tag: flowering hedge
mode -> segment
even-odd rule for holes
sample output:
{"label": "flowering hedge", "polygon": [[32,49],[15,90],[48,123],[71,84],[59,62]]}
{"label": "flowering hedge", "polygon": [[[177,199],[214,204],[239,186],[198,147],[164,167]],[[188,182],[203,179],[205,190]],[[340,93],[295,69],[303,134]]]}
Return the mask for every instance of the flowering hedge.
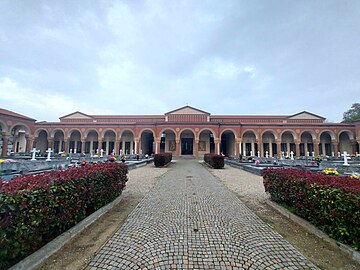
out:
{"label": "flowering hedge", "polygon": [[171,162],[172,158],[172,153],[170,152],[166,152],[162,153],[156,154],[154,156],[154,164],[157,168],[158,167],[164,166],[170,162]]}
{"label": "flowering hedge", "polygon": [[76,224],[90,214],[113,200],[120,195],[126,184],[128,170],[126,165],[111,163],[101,163],[94,165],[87,165],[83,167],[70,169],[63,171],[50,172],[32,176],[24,175],[7,182],[0,180],[0,269],[25,257]]}
{"label": "flowering hedge", "polygon": [[215,169],[219,169],[224,167],[224,156],[220,155],[207,153],[207,154],[204,155],[204,161],[214,168]]}
{"label": "flowering hedge", "polygon": [[349,177],[341,177],[325,175],[322,173],[315,173],[303,170],[291,169],[273,169],[269,168],[262,171],[264,182],[265,190],[270,193],[272,199],[277,202],[288,206],[294,209],[295,213],[317,226],[336,240],[350,245],[357,250],[360,250],[360,180]]}

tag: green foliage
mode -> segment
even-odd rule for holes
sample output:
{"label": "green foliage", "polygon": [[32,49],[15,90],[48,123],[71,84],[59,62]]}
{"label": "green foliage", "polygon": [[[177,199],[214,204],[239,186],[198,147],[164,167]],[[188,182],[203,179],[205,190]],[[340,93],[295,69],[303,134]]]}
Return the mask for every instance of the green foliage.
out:
{"label": "green foliage", "polygon": [[292,169],[265,169],[263,172],[265,190],[270,193],[273,200],[290,208],[297,214],[310,222],[325,232],[331,237],[339,241],[349,245],[358,250],[360,249],[360,181],[349,177],[341,177],[324,175],[324,174]]}
{"label": "green foliage", "polygon": [[64,171],[45,173],[33,176],[25,175],[7,182],[0,181],[0,269],[16,262],[27,256],[77,223],[96,210],[110,202],[120,195],[125,186],[127,179],[127,165],[113,163],[92,165],[87,165],[81,168],[75,168]]}
{"label": "green foliage", "polygon": [[350,109],[343,114],[343,122],[346,123],[351,123],[357,120],[360,120],[360,103],[354,103]]}

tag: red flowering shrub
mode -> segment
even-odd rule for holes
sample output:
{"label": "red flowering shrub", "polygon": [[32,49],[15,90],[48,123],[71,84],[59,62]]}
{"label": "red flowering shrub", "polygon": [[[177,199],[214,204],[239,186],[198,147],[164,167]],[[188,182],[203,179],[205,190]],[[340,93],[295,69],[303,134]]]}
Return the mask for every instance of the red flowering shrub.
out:
{"label": "red flowering shrub", "polygon": [[90,214],[113,200],[120,195],[126,184],[128,170],[126,165],[111,163],[103,163],[94,165],[88,165],[78,168],[72,168],[65,171],[50,172],[37,175],[24,175],[7,182],[0,180],[0,268],[20,260],[70,228]]}
{"label": "red flowering shrub", "polygon": [[165,152],[163,153],[159,153],[154,155],[154,165],[157,167],[164,166],[170,162],[171,162],[172,158],[172,153],[170,152]]}
{"label": "red flowering shrub", "polygon": [[359,251],[360,247],[360,181],[349,177],[338,177],[325,175],[322,173],[315,173],[303,170],[291,169],[273,169],[269,168],[263,170],[262,174],[264,181],[265,190],[270,193],[272,199],[277,202],[292,207],[298,215],[306,219],[327,233],[333,238],[339,241],[350,245]]}
{"label": "red flowering shrub", "polygon": [[204,161],[214,168],[215,169],[219,169],[224,167],[224,156],[220,155],[207,153],[207,154],[204,155]]}

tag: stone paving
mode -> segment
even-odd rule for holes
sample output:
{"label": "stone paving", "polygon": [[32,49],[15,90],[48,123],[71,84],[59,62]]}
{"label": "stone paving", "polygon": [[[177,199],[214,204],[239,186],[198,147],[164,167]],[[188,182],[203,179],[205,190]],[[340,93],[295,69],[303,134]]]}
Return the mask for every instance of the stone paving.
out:
{"label": "stone paving", "polygon": [[195,269],[317,269],[317,268],[243,204],[238,198],[196,160],[183,160],[179,159],[133,211],[123,225],[98,252],[84,269]]}

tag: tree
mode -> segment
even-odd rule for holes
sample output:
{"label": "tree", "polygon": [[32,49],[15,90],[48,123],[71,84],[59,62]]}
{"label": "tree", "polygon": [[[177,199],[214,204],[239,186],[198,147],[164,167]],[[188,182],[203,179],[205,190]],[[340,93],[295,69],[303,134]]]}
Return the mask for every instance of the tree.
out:
{"label": "tree", "polygon": [[356,120],[360,120],[360,103],[354,103],[350,109],[344,113],[343,114],[343,121],[341,122],[347,123],[351,123],[355,121]]}

